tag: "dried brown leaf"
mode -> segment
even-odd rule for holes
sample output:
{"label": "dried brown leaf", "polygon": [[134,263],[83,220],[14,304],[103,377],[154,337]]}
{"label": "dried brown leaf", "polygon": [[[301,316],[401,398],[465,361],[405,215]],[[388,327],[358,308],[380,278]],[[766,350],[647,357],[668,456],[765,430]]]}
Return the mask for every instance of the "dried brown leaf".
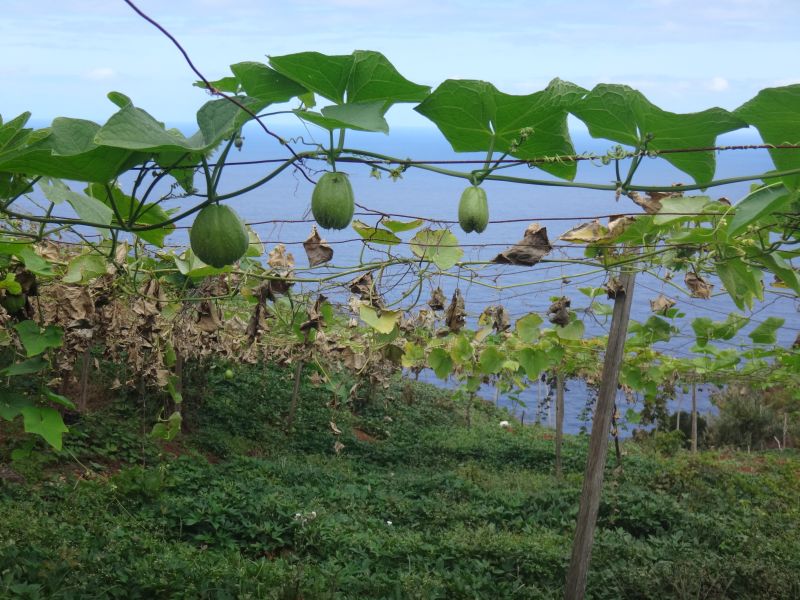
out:
{"label": "dried brown leaf", "polygon": [[451,332],[457,332],[464,326],[466,319],[465,305],[464,300],[459,289],[456,289],[448,306],[445,311],[445,323]]}
{"label": "dried brown leaf", "polygon": [[317,230],[316,226],[312,226],[312,231],[308,238],[303,242],[303,246],[308,258],[309,266],[314,267],[330,261],[334,254],[333,250],[320,236]]}
{"label": "dried brown leaf", "polygon": [[615,277],[611,277],[605,286],[606,291],[608,299],[615,299],[620,292],[624,293],[624,288],[620,280]]}
{"label": "dried brown leaf", "polygon": [[664,314],[671,308],[676,304],[676,301],[663,295],[664,294],[660,294],[657,298],[650,300],[651,311],[660,314]]}
{"label": "dried brown leaf", "polygon": [[288,273],[294,269],[295,263],[293,255],[286,252],[286,247],[282,244],[278,244],[269,252],[268,259],[268,264],[274,270]]}
{"label": "dried brown leaf", "polygon": [[442,290],[440,287],[436,287],[432,292],[431,297],[427,303],[430,308],[435,311],[443,310],[445,306],[446,299]]}
{"label": "dried brown leaf", "polygon": [[523,239],[513,246],[497,255],[493,260],[494,263],[505,264],[511,264],[525,266],[532,266],[536,264],[553,249],[548,240],[546,228],[541,226],[536,223],[532,223],[526,228]]}
{"label": "dried brown leaf", "polygon": [[701,276],[694,272],[687,272],[685,278],[685,282],[691,293],[692,297],[706,299],[710,298],[713,286],[710,282]]}
{"label": "dried brown leaf", "polygon": [[349,291],[358,296],[361,300],[365,301],[372,306],[376,308],[383,308],[384,304],[383,299],[377,291],[371,272],[366,272],[349,283]]}
{"label": "dried brown leaf", "polygon": [[480,326],[491,326],[495,331],[499,333],[510,329],[510,320],[507,312],[504,306],[500,305],[491,305],[486,307],[479,317],[478,322]]}
{"label": "dried brown leaf", "polygon": [[561,235],[559,239],[566,241],[573,242],[592,243],[606,240],[609,236],[609,230],[596,219],[590,222],[579,224]]}
{"label": "dried brown leaf", "polygon": [[561,297],[561,298],[553,302],[548,309],[548,317],[551,322],[562,327],[567,325],[569,322],[569,308],[571,304],[571,300],[567,297]]}

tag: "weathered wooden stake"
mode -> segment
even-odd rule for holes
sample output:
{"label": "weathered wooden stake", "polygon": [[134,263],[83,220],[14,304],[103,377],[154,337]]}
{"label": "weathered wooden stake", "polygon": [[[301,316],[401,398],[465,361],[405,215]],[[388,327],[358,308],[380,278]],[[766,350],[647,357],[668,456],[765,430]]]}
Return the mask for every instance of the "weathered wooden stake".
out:
{"label": "weathered wooden stake", "polygon": [[691,426],[691,452],[696,453],[698,449],[697,447],[698,441],[698,433],[697,428],[698,424],[696,388],[696,383],[692,382],[692,394],[691,399],[692,403]]}
{"label": "weathered wooden stake", "polygon": [[556,377],[556,422],[555,445],[555,473],[557,478],[562,478],[562,452],[564,409],[564,381],[562,372],[557,372]]}
{"label": "weathered wooden stake", "polygon": [[298,401],[303,365],[303,360],[299,358],[295,366],[293,388],[289,413],[287,420],[286,431],[287,435],[292,432]]}
{"label": "weathered wooden stake", "polygon": [[627,272],[620,276],[621,291],[616,294],[611,325],[604,362],[601,382],[593,420],[587,463],[580,501],[580,505],[570,563],[567,575],[565,593],[565,600],[580,600],[584,598],[594,534],[603,482],[608,446],[609,429],[617,391],[619,371],[623,355],[634,289],[635,273]]}
{"label": "weathered wooden stake", "polygon": [[784,411],[784,415],[782,433],[782,443],[781,450],[783,450],[787,447],[788,429],[788,411]]}
{"label": "weathered wooden stake", "polygon": [[88,397],[88,386],[91,357],[90,348],[87,347],[84,351],[82,356],[81,367],[80,390],[80,394],[77,408],[80,413],[84,413],[87,411]]}

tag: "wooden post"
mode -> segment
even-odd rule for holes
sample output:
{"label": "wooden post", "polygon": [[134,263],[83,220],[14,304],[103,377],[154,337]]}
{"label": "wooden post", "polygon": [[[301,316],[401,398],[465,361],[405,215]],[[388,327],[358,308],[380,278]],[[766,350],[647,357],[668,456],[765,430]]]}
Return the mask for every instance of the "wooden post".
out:
{"label": "wooden post", "polygon": [[564,410],[564,381],[562,372],[558,371],[556,374],[556,422],[555,445],[555,471],[556,477],[560,479],[562,476],[562,448],[563,432]]}
{"label": "wooden post", "polygon": [[697,453],[698,436],[697,425],[698,425],[696,387],[696,383],[692,382],[692,394],[691,399],[692,403],[691,426],[691,453]]}
{"label": "wooden post", "polygon": [[287,435],[291,434],[293,427],[295,417],[299,394],[303,364],[303,360],[298,358],[295,368],[292,394],[289,413],[287,421],[286,430]]}
{"label": "wooden post", "polygon": [[788,431],[788,410],[785,410],[784,415],[783,421],[782,436],[782,443],[781,450],[785,449],[787,445]]}
{"label": "wooden post", "polygon": [[82,354],[80,386],[80,392],[77,409],[81,413],[85,413],[87,410],[88,396],[88,386],[91,357],[90,348],[87,347]]}
{"label": "wooden post", "polygon": [[604,362],[601,382],[593,420],[585,474],[580,501],[580,505],[570,563],[567,575],[565,593],[565,600],[583,600],[590,561],[595,527],[598,513],[608,447],[609,430],[618,384],[619,371],[623,355],[634,289],[635,272],[624,272],[620,278],[621,290],[616,294],[611,325]]}
{"label": "wooden post", "polygon": [[616,419],[617,409],[616,401],[612,410],[612,418],[611,422],[614,440],[615,447],[616,467],[620,468],[622,463],[621,450],[619,439],[618,428]]}

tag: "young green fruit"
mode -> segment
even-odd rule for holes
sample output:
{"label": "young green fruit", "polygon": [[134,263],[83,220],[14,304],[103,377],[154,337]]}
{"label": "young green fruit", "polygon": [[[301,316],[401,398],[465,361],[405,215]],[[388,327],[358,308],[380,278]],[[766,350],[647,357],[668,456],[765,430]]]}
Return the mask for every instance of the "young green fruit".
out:
{"label": "young green fruit", "polygon": [[344,229],[350,224],[354,211],[354,194],[348,177],[345,173],[337,172],[327,172],[318,181],[313,191],[311,205],[313,217],[321,227],[327,229]]}
{"label": "young green fruit", "polygon": [[225,205],[212,204],[202,209],[197,215],[190,231],[191,248],[195,255],[206,264],[219,268],[233,264],[245,254],[249,246],[249,237],[243,222],[233,209]]}
{"label": "young green fruit", "polygon": [[231,369],[227,369],[224,374],[226,380],[232,380],[234,377],[234,373]]}
{"label": "young green fruit", "polygon": [[460,201],[458,213],[459,219],[459,223],[463,231],[467,233],[474,231],[481,234],[487,227],[489,220],[488,206],[486,192],[482,188],[475,186],[470,186],[463,191]]}

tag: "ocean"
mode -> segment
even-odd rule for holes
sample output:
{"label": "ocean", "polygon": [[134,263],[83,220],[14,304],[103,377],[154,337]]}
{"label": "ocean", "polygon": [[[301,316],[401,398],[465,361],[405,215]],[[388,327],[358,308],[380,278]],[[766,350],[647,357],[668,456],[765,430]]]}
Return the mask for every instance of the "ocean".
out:
{"label": "ocean", "polygon": [[[486,181],[490,216],[493,221],[482,234],[464,234],[456,224],[450,227],[465,250],[463,261],[487,261],[518,240],[530,222],[545,226],[554,249],[547,259],[580,258],[582,249],[565,247],[557,238],[578,223],[641,210],[627,198],[615,199],[615,192]],[[532,311],[544,316],[552,297],[569,296],[578,315],[591,303],[577,288],[603,286],[607,274],[592,267],[556,262],[543,262],[533,267],[493,266],[459,270],[460,279],[445,275],[435,275],[429,285],[442,287],[448,299],[457,286],[463,295],[471,322],[490,304],[503,304],[513,321]],[[370,210],[356,209],[356,218],[374,226],[379,217],[374,211],[435,221],[457,221],[457,205],[467,181],[409,167],[396,182],[387,176],[372,178],[368,166],[341,162],[338,169],[349,173],[358,204]],[[282,242],[294,256],[299,268],[308,264],[301,244],[311,231],[310,199],[313,186],[296,170],[288,169],[262,187],[229,201],[247,223],[251,223],[268,250]],[[718,284],[711,300],[696,299],[655,277],[645,274],[638,277],[631,318],[644,321],[651,315],[649,301],[662,293],[678,301],[677,307],[686,315],[674,323],[681,331],[670,340],[655,347],[679,356],[689,356],[695,340],[689,321],[700,315],[723,321],[730,311],[740,312]],[[420,160],[484,159],[482,154],[455,154],[439,131],[431,128],[398,128],[389,134],[349,132],[346,147]],[[765,301],[746,314],[752,321],[734,339],[717,345],[733,348],[751,342],[745,334],[770,315],[786,319],[777,343],[790,346],[798,331],[798,301],[766,293]],[[336,251],[332,262],[310,272],[317,275],[330,274],[372,258],[386,258],[387,247],[375,246],[379,251],[367,250],[354,230],[320,232]],[[526,422],[553,423],[553,408],[543,403],[549,390],[540,382],[519,396],[519,402],[503,396],[497,398],[491,386],[483,386],[479,395],[506,406]],[[718,152],[716,178],[762,173],[773,167],[765,150]],[[230,162],[287,158],[288,151],[251,124],[245,128],[243,150],[231,152]],[[586,410],[590,397],[582,381],[567,381],[564,429],[573,434],[588,428],[592,414]],[[645,185],[692,184],[690,178],[661,159],[645,159],[633,181]],[[237,190],[267,175],[274,164],[226,166],[218,190],[222,194]],[[327,133],[307,130],[294,125],[274,127],[299,151],[327,141]],[[590,161],[579,162],[577,181],[611,184],[615,178],[613,167]],[[388,300],[397,299],[413,282],[404,267],[384,272],[382,290]],[[580,133],[572,134],[576,152],[605,153],[616,144]],[[748,182],[708,189],[704,195],[728,198],[735,202],[748,192]],[[760,142],[756,132],[744,131],[720,136],[718,145],[752,144]],[[586,336],[607,333],[611,317],[585,316]],[[557,181],[542,171],[524,166],[504,169],[502,174]],[[700,386],[699,403],[701,413],[711,413],[710,386]],[[167,239],[175,250],[188,243],[187,231],[180,228]],[[344,277],[339,288],[326,288],[326,295],[344,301],[347,295],[345,284],[353,277]],[[321,161],[308,161],[306,167],[315,179],[327,166]],[[669,403],[671,410],[690,407],[688,396],[681,394]],[[395,256],[411,256],[410,247],[405,243],[387,249]],[[620,394],[619,412],[641,408],[641,401],[630,407]],[[298,291],[316,292],[317,284],[298,284]],[[431,293],[426,286],[416,307],[423,305]],[[441,384],[431,373],[423,372],[421,379]],[[398,234],[408,243],[415,231]],[[469,170],[473,166],[457,165],[452,169]],[[412,300],[408,298],[398,306],[408,307]],[[122,177],[123,190],[131,179]],[[683,288],[682,276],[676,283]],[[630,426],[621,435],[630,434]]]}
{"label": "ocean", "polygon": [[[627,198],[616,199],[614,192],[485,181],[492,221],[520,220],[512,223],[491,223],[482,234],[464,234],[456,224],[451,229],[465,249],[464,260],[487,261],[519,239],[530,221],[546,226],[551,244],[557,247],[547,258],[573,258],[581,256],[582,250],[559,247],[558,237],[576,224],[604,216],[641,210]],[[591,302],[577,288],[602,286],[607,274],[585,266],[557,263],[542,263],[533,267],[505,266],[484,267],[474,274],[462,269],[463,279],[435,275],[430,284],[441,286],[447,299],[458,286],[472,320],[489,304],[503,304],[513,320],[532,311],[544,316],[553,296],[568,295],[579,315]],[[431,220],[456,221],[458,201],[467,181],[410,168],[397,180],[372,178],[368,166],[344,163],[338,166],[350,175],[358,204],[375,211]],[[644,321],[651,315],[649,300],[661,294],[676,299],[685,317],[674,322],[681,333],[655,347],[679,356],[688,356],[696,340],[689,322],[700,315],[723,321],[729,312],[739,312],[727,294],[715,294],[711,300],[694,299],[657,278],[644,274],[637,279],[632,319]],[[247,222],[307,219],[312,187],[298,172],[286,171],[259,190],[230,201]],[[483,159],[481,154],[456,154],[436,129],[394,129],[389,136],[373,133],[348,133],[347,147],[418,160]],[[769,294],[747,314],[752,320],[734,339],[717,345],[731,347],[751,343],[746,334],[769,315],[786,319],[777,343],[785,346],[791,344],[798,332],[798,302]],[[732,151],[718,152],[716,179],[763,172],[773,168],[766,150]],[[299,266],[306,264],[301,243],[310,233],[311,223],[268,223],[254,226],[269,249],[280,241],[293,253]],[[549,391],[541,382],[519,396],[524,405],[502,396],[498,400],[527,421],[553,422],[553,407],[540,405]],[[586,410],[590,397],[582,381],[567,381],[565,430],[574,434],[588,427],[591,413]],[[692,184],[690,178],[661,159],[645,159],[633,181],[646,185]],[[358,264],[364,246],[352,230],[320,232],[335,249],[333,264],[342,267]],[[265,139],[263,132],[248,128],[241,153],[233,153],[231,161],[286,156],[286,150]],[[230,191],[265,175],[268,165],[228,167],[220,191]],[[610,183],[616,178],[612,167],[595,162],[580,162],[576,181]],[[576,151],[603,154],[615,144],[579,133],[572,138]],[[690,194],[729,198],[735,202],[748,193],[749,183],[737,183]],[[384,275],[389,300],[413,283],[402,268]],[[754,144],[760,141],[753,132],[740,132],[719,137],[718,145]],[[586,316],[586,336],[608,331],[610,317]],[[504,170],[502,174],[554,181],[543,171],[522,166]],[[699,408],[702,413],[714,412],[709,396],[712,386],[700,386]],[[670,410],[690,408],[690,398],[681,393],[669,403]],[[379,216],[356,209],[356,218],[374,226]],[[281,135],[308,138],[314,132],[277,130]],[[390,248],[393,255],[410,256],[410,249],[405,244]],[[494,401],[495,391],[484,385],[479,394]],[[309,162],[309,169],[325,169],[323,162]],[[440,383],[432,373],[423,373],[422,379]],[[620,394],[619,407],[622,414],[629,406]],[[430,296],[429,288],[421,295],[420,304]],[[399,234],[406,243],[414,232]],[[448,168],[467,170],[472,167],[460,165]],[[327,136],[318,134],[315,141],[324,142]],[[382,255],[366,252],[365,259]],[[295,149],[304,149],[299,139]],[[319,273],[333,272],[321,267]]]}

